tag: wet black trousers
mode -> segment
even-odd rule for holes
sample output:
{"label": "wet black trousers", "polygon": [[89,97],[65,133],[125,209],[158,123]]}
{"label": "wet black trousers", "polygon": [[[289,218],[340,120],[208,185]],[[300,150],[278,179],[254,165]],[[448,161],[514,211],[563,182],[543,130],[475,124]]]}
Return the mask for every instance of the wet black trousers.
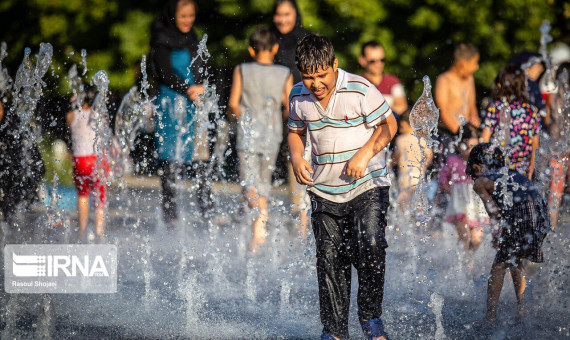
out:
{"label": "wet black trousers", "polygon": [[162,192],[162,208],[164,221],[168,223],[178,218],[176,199],[176,182],[177,178],[192,177],[197,181],[198,186],[196,194],[199,209],[202,216],[207,216],[213,206],[210,187],[207,181],[207,165],[203,163],[180,165],[174,162],[164,161],[159,161],[159,176],[161,180]]}
{"label": "wet black trousers", "polygon": [[358,313],[361,320],[375,319],[381,316],[384,284],[385,262],[387,244],[385,236],[387,221],[386,217],[389,206],[389,187],[380,187],[372,189],[345,203],[334,203],[311,193],[312,212],[311,219],[316,242],[317,258],[317,272],[319,288],[320,310],[323,332],[342,338],[348,338],[348,319],[350,300],[351,278],[351,264],[357,269],[359,283],[358,294]]}

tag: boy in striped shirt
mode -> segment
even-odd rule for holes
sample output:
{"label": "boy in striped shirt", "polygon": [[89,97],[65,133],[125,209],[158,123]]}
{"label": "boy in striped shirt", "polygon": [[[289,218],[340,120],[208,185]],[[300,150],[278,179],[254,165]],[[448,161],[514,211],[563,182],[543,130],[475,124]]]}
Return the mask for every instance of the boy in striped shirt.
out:
{"label": "boy in striped shirt", "polygon": [[[297,45],[296,58],[297,65],[302,75],[302,82],[295,85],[291,92],[289,102],[289,132],[288,139],[293,169],[298,183],[307,185],[311,197],[312,213],[311,219],[316,240],[317,252],[317,271],[322,322],[324,327],[321,339],[348,338],[348,317],[350,293],[351,265],[355,266],[359,279],[358,302],[359,316],[363,330],[369,339],[385,339],[386,334],[381,321],[385,263],[385,250],[387,243],[385,238],[386,216],[389,205],[388,193],[390,184],[386,162],[386,148],[396,133],[397,124],[390,108],[379,91],[366,79],[339,69],[332,44],[324,37],[310,34]],[[302,158],[307,131],[312,145],[312,166]]]}

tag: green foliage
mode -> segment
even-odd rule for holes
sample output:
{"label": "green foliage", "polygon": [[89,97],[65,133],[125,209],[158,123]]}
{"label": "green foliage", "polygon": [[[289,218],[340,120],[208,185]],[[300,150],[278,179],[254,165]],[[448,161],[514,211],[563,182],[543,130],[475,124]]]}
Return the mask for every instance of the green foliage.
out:
{"label": "green foliage", "polygon": [[[436,76],[449,68],[453,46],[460,41],[470,41],[480,48],[481,56],[480,69],[475,76],[480,93],[489,89],[496,72],[516,52],[523,49],[539,50],[539,27],[543,19],[551,20],[554,40],[570,42],[570,2],[566,0],[488,0],[466,1],[430,0],[298,0],[305,26],[314,32],[328,36],[333,42],[342,68],[360,73],[356,60],[363,42],[374,38],[381,41],[386,51],[386,71],[395,74],[404,82],[411,103],[415,101],[421,90],[420,78],[427,73],[434,81]],[[113,89],[124,92],[134,84],[138,74],[141,55],[149,52],[150,25],[160,14],[164,0],[124,0],[119,2],[110,0],[3,0],[0,4],[0,40],[8,42],[9,54],[7,62],[13,75],[21,60],[24,46],[29,46],[36,50],[39,42],[50,41],[55,47],[54,75],[62,93],[68,91],[66,75],[71,64],[80,62],[80,49],[87,49],[88,77],[103,68],[108,71]],[[271,25],[273,0],[212,0],[199,2],[200,10],[196,23],[197,32],[209,34],[209,48],[212,55],[211,65],[230,69],[249,58],[246,48],[248,35],[257,25]]]}

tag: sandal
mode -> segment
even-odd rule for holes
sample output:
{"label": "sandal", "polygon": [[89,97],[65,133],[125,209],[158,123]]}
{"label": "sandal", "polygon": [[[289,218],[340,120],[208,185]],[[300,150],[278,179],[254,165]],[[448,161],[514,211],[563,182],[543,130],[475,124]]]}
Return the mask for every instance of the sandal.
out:
{"label": "sandal", "polygon": [[381,318],[378,318],[365,321],[360,321],[361,326],[365,335],[368,340],[371,340],[377,337],[384,336],[388,340],[389,340],[388,336],[384,328]]}

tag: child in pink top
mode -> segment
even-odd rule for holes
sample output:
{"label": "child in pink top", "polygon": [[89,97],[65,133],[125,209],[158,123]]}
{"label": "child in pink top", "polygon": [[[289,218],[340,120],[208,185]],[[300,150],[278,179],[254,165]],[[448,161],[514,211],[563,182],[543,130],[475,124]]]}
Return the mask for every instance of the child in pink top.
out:
{"label": "child in pink top", "polygon": [[465,245],[465,249],[473,252],[477,250],[481,243],[483,238],[483,225],[487,223],[489,219],[481,200],[473,190],[473,181],[466,173],[466,162],[473,147],[478,144],[478,139],[477,130],[472,124],[467,124],[464,129],[461,141],[459,145],[460,154],[451,155],[447,158],[445,166],[441,169],[439,180],[439,186],[449,197],[448,203],[444,219],[444,221],[453,224],[456,228],[459,240]]}

